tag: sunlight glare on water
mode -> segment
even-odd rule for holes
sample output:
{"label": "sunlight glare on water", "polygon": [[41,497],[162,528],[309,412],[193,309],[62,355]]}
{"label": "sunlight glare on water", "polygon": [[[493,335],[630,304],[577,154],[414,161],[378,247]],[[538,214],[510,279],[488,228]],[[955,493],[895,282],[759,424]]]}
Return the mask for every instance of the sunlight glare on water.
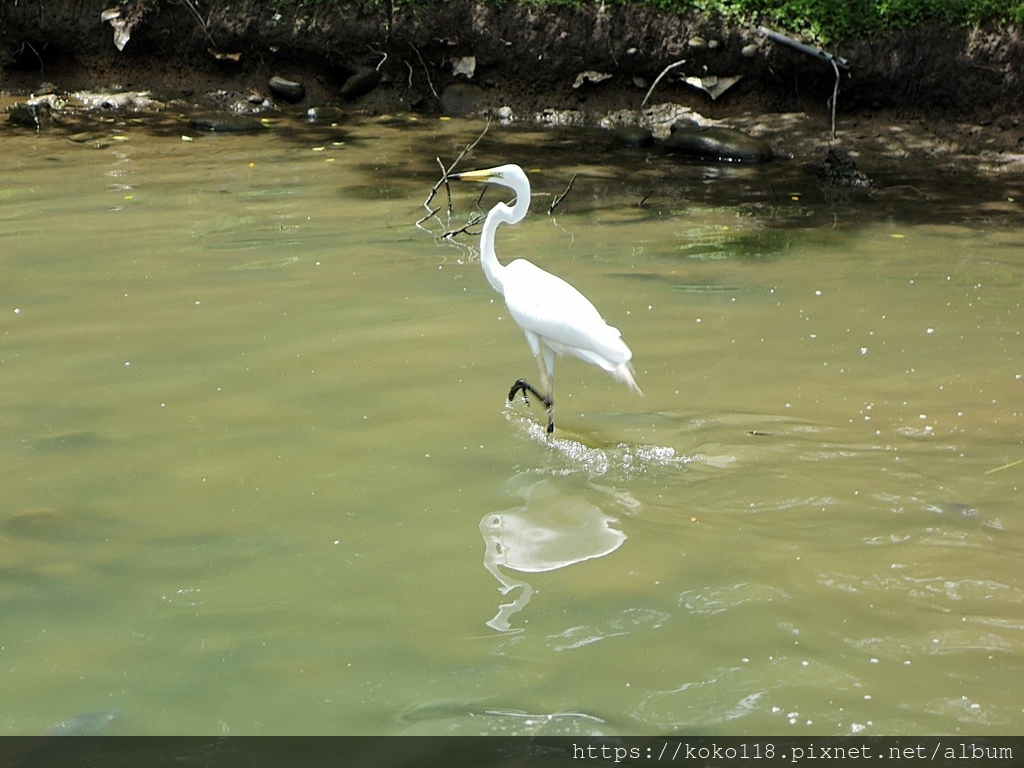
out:
{"label": "sunlight glare on water", "polygon": [[[498,233],[499,258],[528,257],[579,286],[630,344],[643,398],[575,359],[558,362],[556,435],[546,436],[542,406],[505,400],[511,382],[536,370],[523,336],[481,273],[472,235],[439,236],[469,220],[481,190],[453,189],[452,210],[415,227],[439,169],[480,133],[480,124],[357,118],[336,127],[296,124],[254,136],[195,136],[118,124],[88,144],[10,130],[0,162],[0,386],[4,394],[0,521],[1,731],[38,735],[66,721],[126,734],[514,734],[1016,734],[1024,728],[1024,707],[1009,681],[1024,674],[1019,487],[1022,481],[1021,234],[1003,192],[976,187],[962,206],[898,205],[883,196],[833,200],[793,163],[715,170],[611,152],[566,135],[492,127],[464,168],[519,161],[531,174],[536,198],[529,218]],[[546,210],[576,172],[580,177],[552,216]],[[482,209],[508,197],[487,189]]]}

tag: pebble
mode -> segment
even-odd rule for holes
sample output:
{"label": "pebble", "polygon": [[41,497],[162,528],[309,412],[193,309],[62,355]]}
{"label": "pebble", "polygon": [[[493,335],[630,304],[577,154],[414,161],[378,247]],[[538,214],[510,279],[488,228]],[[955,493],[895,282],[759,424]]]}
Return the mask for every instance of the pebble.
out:
{"label": "pebble", "polygon": [[284,78],[280,76],[276,75],[269,78],[268,85],[272,93],[286,102],[294,104],[300,102],[305,96],[305,89],[302,83]]}
{"label": "pebble", "polygon": [[349,77],[343,85],[340,91],[340,95],[347,100],[353,100],[369,93],[377,87],[381,80],[381,73],[377,70],[373,69],[356,73]]}

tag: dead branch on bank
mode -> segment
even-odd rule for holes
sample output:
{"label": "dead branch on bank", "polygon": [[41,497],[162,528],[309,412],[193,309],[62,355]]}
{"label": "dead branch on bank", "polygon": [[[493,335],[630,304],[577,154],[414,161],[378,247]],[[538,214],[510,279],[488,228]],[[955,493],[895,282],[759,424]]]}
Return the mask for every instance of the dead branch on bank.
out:
{"label": "dead branch on bank", "polygon": [[686,63],[686,59],[674,62],[665,67],[652,84],[644,98],[640,106],[641,111],[645,107],[656,86],[665,76],[669,71]]}
{"label": "dead branch on bank", "polygon": [[441,101],[440,97],[434,87],[426,64],[421,55],[417,47],[410,42],[410,46],[416,54],[424,70],[428,85],[435,98],[439,102]]}

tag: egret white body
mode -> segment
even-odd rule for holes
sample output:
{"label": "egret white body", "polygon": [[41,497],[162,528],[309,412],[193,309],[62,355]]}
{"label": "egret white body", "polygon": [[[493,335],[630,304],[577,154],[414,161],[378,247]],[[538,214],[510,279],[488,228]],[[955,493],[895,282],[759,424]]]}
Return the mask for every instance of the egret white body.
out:
{"label": "egret white body", "polygon": [[607,324],[593,304],[580,292],[566,281],[523,259],[517,259],[504,266],[498,261],[494,248],[495,233],[500,223],[515,225],[525,217],[530,203],[530,183],[524,171],[517,165],[510,164],[494,168],[463,173],[451,177],[459,180],[495,183],[513,190],[517,197],[513,207],[500,202],[488,212],[483,225],[480,242],[480,259],[485,274],[492,287],[503,296],[511,316],[524,331],[529,345],[537,361],[541,379],[541,389],[535,388],[524,379],[517,380],[509,393],[509,401],[519,392],[531,392],[547,405],[548,433],[553,433],[553,387],[555,355],[570,354],[599,367],[640,395],[630,363],[632,353],[622,339],[619,330]]}

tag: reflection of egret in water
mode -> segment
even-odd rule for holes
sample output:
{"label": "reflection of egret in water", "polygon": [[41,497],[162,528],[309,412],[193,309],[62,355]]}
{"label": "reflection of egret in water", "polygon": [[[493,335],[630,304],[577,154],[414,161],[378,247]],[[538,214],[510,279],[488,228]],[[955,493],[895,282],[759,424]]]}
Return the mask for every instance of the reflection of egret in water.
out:
{"label": "reflection of egret in water", "polygon": [[[519,491],[524,501],[521,506],[501,512],[486,514],[481,521],[480,530],[485,542],[484,566],[500,581],[502,595],[518,587],[523,591],[512,603],[500,605],[497,615],[486,624],[499,631],[511,631],[509,617],[524,608],[532,596],[533,588],[529,583],[510,577],[501,571],[500,566],[523,573],[534,573],[550,571],[609,554],[618,548],[627,537],[623,532],[612,527],[618,520],[606,514],[597,506],[552,478],[537,480]],[[624,506],[623,500],[615,499],[617,505]]]}

